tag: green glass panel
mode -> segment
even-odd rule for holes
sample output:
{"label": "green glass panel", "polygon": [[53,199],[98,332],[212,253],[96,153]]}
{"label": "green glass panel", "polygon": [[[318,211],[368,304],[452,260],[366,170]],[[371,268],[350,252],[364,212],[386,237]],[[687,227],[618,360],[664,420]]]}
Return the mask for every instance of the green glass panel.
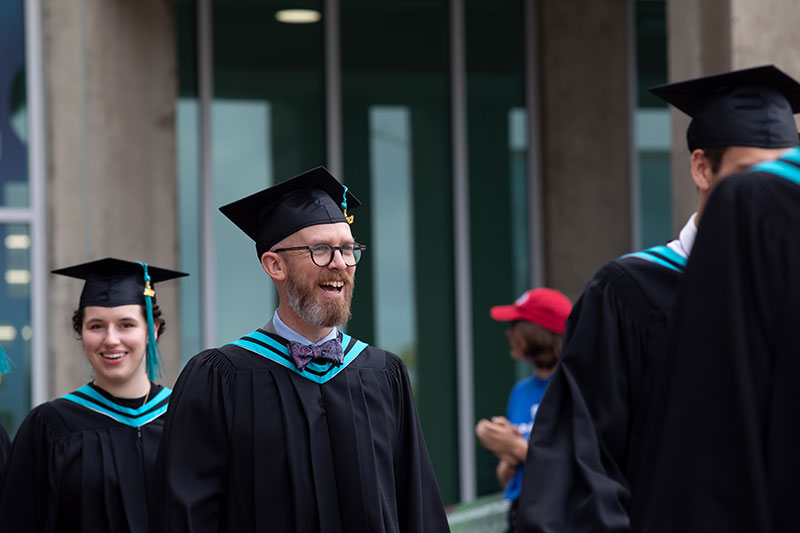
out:
{"label": "green glass panel", "polygon": [[636,1],[635,8],[635,25],[637,68],[637,83],[636,138],[635,143],[638,159],[639,183],[639,212],[641,241],[637,247],[641,249],[672,240],[670,153],[671,145],[670,112],[665,102],[648,91],[649,87],[667,82],[667,52],[666,3],[660,0]]}
{"label": "green glass panel", "polygon": [[12,372],[0,377],[0,422],[12,435],[30,410],[30,374],[31,340],[33,333],[31,327],[31,245],[30,230],[28,224],[0,224],[0,275],[2,279],[0,286],[0,344],[8,355],[11,362]]}
{"label": "green glass panel", "polygon": [[411,2],[346,0],[340,2],[344,179],[359,198],[370,201],[355,211],[353,229],[357,239],[371,247],[358,266],[356,291],[349,331],[369,342],[394,351],[404,359],[414,380],[415,396],[425,436],[444,500],[450,504],[458,500],[458,457],[454,338],[453,247],[449,122],[448,4],[445,0]]}
{"label": "green glass panel", "polygon": [[12,0],[0,3],[0,208],[5,207],[25,208],[29,206],[28,154],[27,145],[27,121],[23,3],[21,0]]}
{"label": "green glass panel", "polygon": [[639,107],[667,107],[666,102],[648,92],[649,87],[667,82],[667,39],[666,16],[666,2],[662,0],[640,0],[635,3],[635,26],[637,82],[637,99]]}
{"label": "green glass panel", "polygon": [[[293,6],[284,1],[217,0],[213,5],[214,77],[214,103],[212,107],[212,136],[214,205],[219,206],[324,163],[324,138],[323,30],[322,21],[307,24],[287,24],[276,19],[276,11],[291,7],[300,7],[322,11],[320,0]],[[228,342],[263,324],[271,316],[276,303],[274,291],[257,258],[253,242],[219,213],[214,213],[214,239],[216,266],[217,307],[226,311],[217,313],[217,337],[219,342]]]}
{"label": "green glass panel", "polygon": [[201,300],[202,272],[200,264],[200,245],[199,224],[200,194],[198,148],[198,107],[196,99],[188,97],[178,99],[176,108],[178,191],[178,220],[180,268],[191,275],[180,279],[181,356],[184,363],[202,349],[201,320]]}
{"label": "green glass panel", "polygon": [[176,33],[177,37],[179,98],[176,103],[176,155],[177,163],[179,258],[180,269],[191,274],[179,280],[181,335],[181,358],[184,363],[202,349],[201,308],[202,273],[200,251],[200,207],[199,128],[199,109],[197,95],[196,65],[197,61],[196,6],[194,0],[176,0]]}
{"label": "green glass panel", "polygon": [[374,242],[371,248],[373,263],[373,300],[375,336],[376,345],[400,355],[408,366],[412,386],[416,391],[417,377],[417,337],[415,319],[416,307],[414,275],[414,255],[413,238],[414,224],[412,194],[410,111],[406,106],[374,106],[369,110],[372,189],[371,199]]}
{"label": "green glass panel", "polygon": [[[287,24],[276,20],[276,11],[292,6],[276,1],[225,0],[213,2],[213,100],[211,107],[212,205],[219,206],[324,163],[323,23]],[[215,255],[217,310],[217,343],[227,342],[263,324],[271,315],[275,305],[275,293],[256,256],[253,243],[217,211],[212,212],[213,235],[200,236],[199,117],[197,80],[196,7],[194,2],[179,0],[177,21],[180,99],[177,104],[180,250],[182,268],[192,273],[194,277],[182,281],[182,336],[184,359],[202,348],[200,296],[202,268],[200,256],[200,238],[212,239]],[[321,10],[321,1],[295,6]]]}
{"label": "green glass panel", "polygon": [[[528,146],[524,92],[523,3],[516,1],[469,1],[465,2],[466,18],[469,168],[470,184],[470,212],[473,319],[474,403],[476,419],[505,414],[508,395],[515,381],[532,370],[529,365],[520,366],[511,360],[504,331],[508,324],[492,321],[488,309],[494,305],[510,303],[528,288],[529,265],[527,154]],[[477,462],[477,486],[479,495],[495,493],[501,488],[495,476],[497,457],[476,442]]]}

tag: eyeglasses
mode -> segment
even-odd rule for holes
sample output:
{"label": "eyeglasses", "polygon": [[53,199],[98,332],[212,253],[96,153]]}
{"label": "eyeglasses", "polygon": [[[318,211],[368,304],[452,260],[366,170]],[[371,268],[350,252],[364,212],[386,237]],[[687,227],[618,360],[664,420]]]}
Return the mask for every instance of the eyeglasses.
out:
{"label": "eyeglasses", "polygon": [[366,246],[358,243],[351,243],[340,246],[335,246],[325,243],[319,243],[309,246],[302,246],[283,248],[273,250],[273,252],[279,252],[303,250],[308,250],[315,265],[319,267],[326,267],[333,261],[335,251],[338,250],[341,254],[346,266],[351,267],[356,265],[359,261]]}

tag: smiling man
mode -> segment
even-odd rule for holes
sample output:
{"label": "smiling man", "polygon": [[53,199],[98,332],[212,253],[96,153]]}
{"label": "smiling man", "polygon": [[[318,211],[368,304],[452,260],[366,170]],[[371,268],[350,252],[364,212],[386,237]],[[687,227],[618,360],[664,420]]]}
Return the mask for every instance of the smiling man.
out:
{"label": "smiling man", "polygon": [[448,532],[442,502],[419,424],[406,367],[397,356],[357,340],[338,329],[349,320],[356,265],[366,247],[353,241],[347,209],[359,206],[358,200],[324,168],[320,167],[220,208],[222,212],[255,241],[260,263],[278,291],[279,307],[265,326],[223,347],[199,353],[187,364],[176,385],[157,461],[152,532],[278,531],[283,532]]}

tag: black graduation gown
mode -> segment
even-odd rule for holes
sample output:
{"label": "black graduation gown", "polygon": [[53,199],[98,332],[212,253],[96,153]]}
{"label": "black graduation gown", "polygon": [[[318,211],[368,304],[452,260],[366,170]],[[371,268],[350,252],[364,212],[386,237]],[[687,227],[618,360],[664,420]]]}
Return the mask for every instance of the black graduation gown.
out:
{"label": "black graduation gown", "polygon": [[558,367],[540,405],[530,439],[519,506],[519,531],[575,532],[582,531],[627,531],[630,527],[629,511],[635,494],[641,487],[639,476],[642,462],[647,460],[642,451],[643,426],[651,381],[658,362],[664,355],[668,331],[668,321],[685,258],[665,246],[658,246],[645,251],[627,255],[604,266],[590,282],[569,317]]}
{"label": "black graduation gown", "polygon": [[[344,337],[345,365],[333,368],[339,373],[324,383],[313,382],[307,368],[302,375],[281,355],[271,352],[274,360],[232,344],[198,354],[186,365],[176,384],[157,463],[151,532],[320,532],[329,533],[449,531],[438,488],[422,434],[405,365],[396,355],[368,346],[354,358],[352,350],[360,342]],[[258,330],[243,339],[258,337],[261,344],[285,349],[283,338]]]}
{"label": "black graduation gown", "polygon": [[147,532],[147,502],[154,464],[170,390],[156,385],[151,388],[151,400],[142,407],[143,398],[138,401],[139,407],[134,409],[132,401],[117,399],[97,388],[88,385],[68,395],[34,408],[24,420],[16,435],[8,461],[6,477],[0,497],[0,523],[4,532],[87,532]]}
{"label": "black graduation gown", "polygon": [[798,523],[797,505],[800,500],[800,393],[800,348],[797,341],[800,328],[800,151],[795,150],[782,161],[758,164],[759,172],[728,177],[715,188],[703,215],[696,241],[676,303],[675,341],[671,349],[672,362],[657,384],[660,400],[653,405],[652,414],[662,422],[654,428],[657,461],[652,477],[652,488],[648,493],[642,531],[655,532],[760,532],[797,531]]}

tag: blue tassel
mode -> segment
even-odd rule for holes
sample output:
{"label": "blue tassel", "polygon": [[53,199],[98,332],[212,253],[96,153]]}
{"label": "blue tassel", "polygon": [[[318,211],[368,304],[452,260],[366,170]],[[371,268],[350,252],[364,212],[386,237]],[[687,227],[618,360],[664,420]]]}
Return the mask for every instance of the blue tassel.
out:
{"label": "blue tassel", "polygon": [[344,216],[348,223],[348,224],[352,224],[354,219],[354,215],[347,215],[347,193],[348,189],[346,185],[342,185],[344,190],[343,195],[343,200],[340,204]]}
{"label": "blue tassel", "polygon": [[6,374],[12,369],[13,363],[1,346],[0,347],[0,375]]}
{"label": "blue tassel", "polygon": [[148,272],[148,264],[140,262],[144,270],[144,277],[145,287],[144,291],[147,323],[148,329],[148,340],[146,360],[146,369],[149,380],[154,382],[162,377],[161,362],[161,355],[158,346],[155,334],[152,300],[155,293],[151,286],[151,279]]}
{"label": "blue tassel", "polygon": [[345,212],[346,212],[347,208],[347,198],[346,196],[348,189],[346,185],[342,185],[343,189],[344,189],[343,196],[343,200],[340,204],[341,209]]}

